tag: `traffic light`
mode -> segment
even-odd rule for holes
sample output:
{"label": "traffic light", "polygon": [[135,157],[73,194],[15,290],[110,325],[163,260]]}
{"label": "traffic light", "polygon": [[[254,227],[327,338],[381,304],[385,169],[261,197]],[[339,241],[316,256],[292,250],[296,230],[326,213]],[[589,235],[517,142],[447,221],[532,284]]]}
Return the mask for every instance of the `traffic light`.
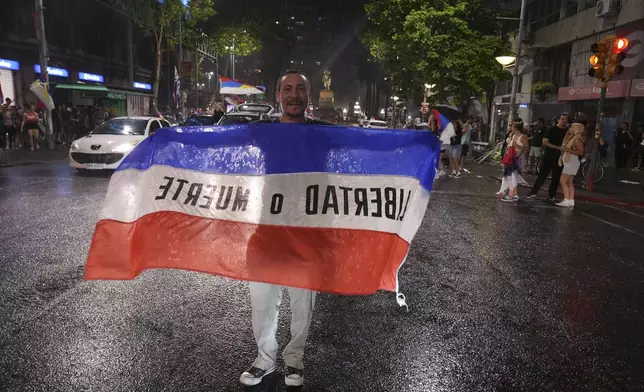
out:
{"label": "traffic light", "polygon": [[619,75],[624,72],[624,68],[620,63],[625,59],[625,55],[624,51],[628,48],[629,41],[625,38],[620,37],[613,40],[611,44],[609,60],[607,70],[607,74],[609,78],[615,75]]}
{"label": "traffic light", "polygon": [[606,55],[608,51],[608,46],[606,42],[602,41],[591,45],[591,52],[593,52],[589,60],[592,66],[589,70],[588,75],[591,77],[601,80],[603,80],[605,72],[606,59]]}

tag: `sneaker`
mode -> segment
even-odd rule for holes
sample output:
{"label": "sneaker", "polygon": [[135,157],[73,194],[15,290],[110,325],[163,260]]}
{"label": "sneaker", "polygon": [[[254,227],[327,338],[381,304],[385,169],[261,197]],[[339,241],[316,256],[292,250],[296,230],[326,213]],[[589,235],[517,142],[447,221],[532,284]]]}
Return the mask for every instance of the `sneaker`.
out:
{"label": "sneaker", "polygon": [[446,172],[441,170],[439,173],[439,176],[445,176],[446,174]]}
{"label": "sneaker", "polygon": [[640,171],[639,167],[636,167],[631,170],[635,172],[636,172]]}
{"label": "sneaker", "polygon": [[555,203],[555,198],[553,197],[549,197],[546,199],[548,201],[546,202]]}
{"label": "sneaker", "polygon": [[573,207],[574,205],[574,201],[566,199],[564,199],[560,202],[555,204],[558,206],[561,207]]}
{"label": "sneaker", "polygon": [[244,385],[249,386],[253,386],[257,385],[261,382],[264,377],[270,374],[275,371],[275,367],[269,368],[271,369],[266,370],[251,366],[250,368],[243,372],[240,378],[240,382]]}
{"label": "sneaker", "polygon": [[466,173],[467,174],[471,174],[471,173],[468,169],[462,168],[462,171]]}
{"label": "sneaker", "polygon": [[298,369],[291,367],[287,367],[287,371],[285,375],[285,384],[288,386],[296,386],[294,387],[302,386],[304,381],[303,373],[303,369]]}
{"label": "sneaker", "polygon": [[517,196],[511,197],[507,195],[503,197],[499,200],[506,202],[516,202],[518,201],[518,197]]}

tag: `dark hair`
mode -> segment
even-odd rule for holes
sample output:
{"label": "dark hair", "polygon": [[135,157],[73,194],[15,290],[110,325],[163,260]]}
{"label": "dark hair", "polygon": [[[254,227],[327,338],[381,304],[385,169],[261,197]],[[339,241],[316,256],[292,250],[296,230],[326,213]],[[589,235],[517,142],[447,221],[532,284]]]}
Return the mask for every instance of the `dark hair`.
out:
{"label": "dark hair", "polygon": [[522,133],[524,132],[524,126],[523,122],[516,122],[516,120],[513,126]]}
{"label": "dark hair", "polygon": [[569,120],[570,118],[570,114],[569,116],[568,112],[562,112],[559,116],[559,118],[563,116],[566,116]]}
{"label": "dark hair", "polygon": [[539,117],[537,121],[539,121],[545,123],[545,119],[543,117]]}
{"label": "dark hair", "polygon": [[301,76],[304,80],[307,87],[310,91],[310,84],[308,79],[304,73],[298,70],[293,69],[289,69],[280,74],[280,75],[277,81],[276,87],[276,91],[279,92],[281,88],[281,81],[284,76],[292,74],[296,74]]}

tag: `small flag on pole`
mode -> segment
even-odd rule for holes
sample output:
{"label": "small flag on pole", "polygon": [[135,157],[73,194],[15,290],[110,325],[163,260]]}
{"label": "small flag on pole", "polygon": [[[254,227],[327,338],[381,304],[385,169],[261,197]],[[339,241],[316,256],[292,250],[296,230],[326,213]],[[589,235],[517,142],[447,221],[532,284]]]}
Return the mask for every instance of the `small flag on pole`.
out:
{"label": "small flag on pole", "polygon": [[55,107],[53,100],[49,91],[49,85],[47,81],[47,72],[44,72],[39,78],[31,84],[30,89],[36,96],[41,103],[48,109],[53,110]]}

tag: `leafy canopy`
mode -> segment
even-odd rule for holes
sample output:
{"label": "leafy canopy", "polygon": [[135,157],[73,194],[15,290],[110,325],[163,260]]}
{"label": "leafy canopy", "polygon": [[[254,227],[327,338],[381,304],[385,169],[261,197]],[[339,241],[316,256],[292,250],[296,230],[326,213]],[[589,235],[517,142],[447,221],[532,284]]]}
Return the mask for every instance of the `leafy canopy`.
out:
{"label": "leafy canopy", "polygon": [[439,100],[444,90],[455,95],[484,92],[492,82],[506,77],[495,60],[496,56],[507,52],[506,43],[496,36],[499,28],[496,17],[501,13],[495,7],[492,1],[480,0],[372,0],[366,7],[370,24],[363,38],[373,58],[382,63],[386,70],[393,75],[397,85],[406,89],[419,90],[425,83],[437,85]]}

